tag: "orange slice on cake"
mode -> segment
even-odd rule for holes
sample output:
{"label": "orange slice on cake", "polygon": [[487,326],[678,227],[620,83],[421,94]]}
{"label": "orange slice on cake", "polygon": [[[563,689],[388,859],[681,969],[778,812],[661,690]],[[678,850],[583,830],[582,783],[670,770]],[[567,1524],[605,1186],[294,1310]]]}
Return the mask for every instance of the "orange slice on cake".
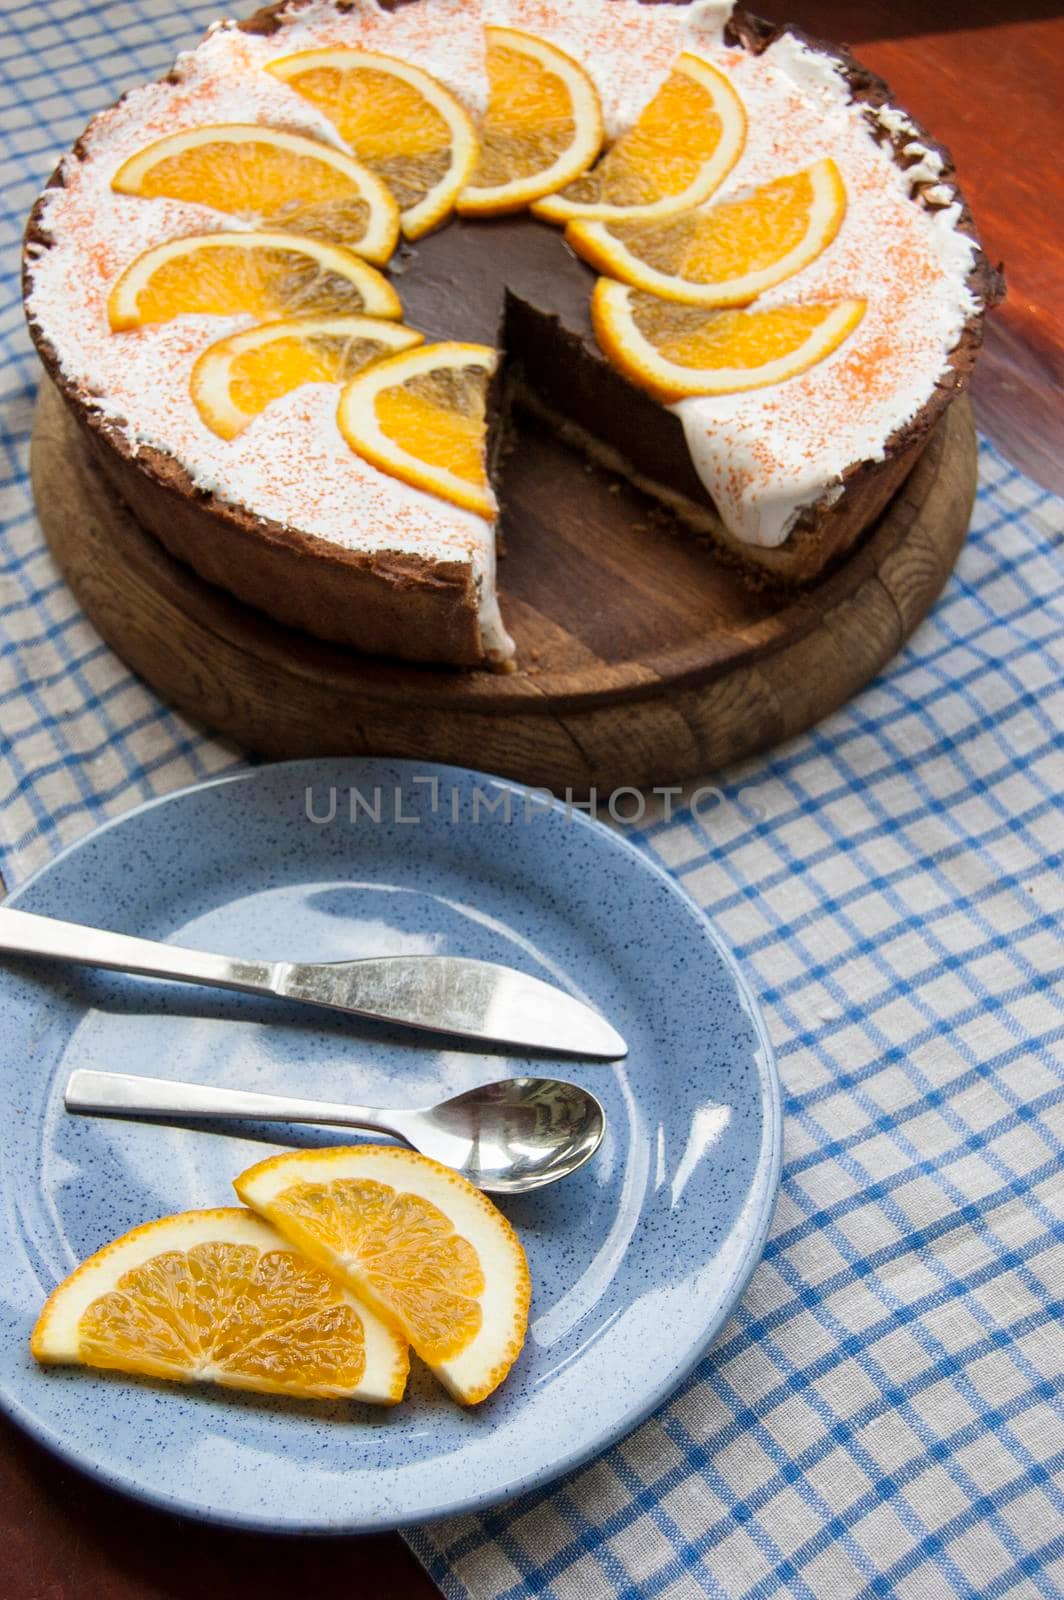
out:
{"label": "orange slice on cake", "polygon": [[592,295],[592,320],[601,349],[626,378],[667,404],[689,396],[727,394],[779,383],[804,371],[829,356],[858,325],[866,309],[863,299],[842,299],[761,309],[712,310],[677,304],[606,278],[599,278]]}
{"label": "orange slice on cake", "polygon": [[362,314],[391,319],[401,317],[402,306],[391,284],[364,259],[342,246],[278,231],[214,232],[181,237],[146,250],[126,268],[110,293],[108,311],[111,328],[118,331],[166,321],[183,314],[230,315],[246,312],[262,320],[301,315]]}
{"label": "orange slice on cake", "polygon": [[470,181],[458,196],[457,209],[463,215],[497,215],[515,211],[568,183],[594,163],[603,142],[603,122],[597,89],[581,65],[556,46],[519,30],[489,24],[485,29],[490,90],[488,108],[479,129],[480,155]]}
{"label": "orange slice on cake", "polygon": [[744,106],[726,76],[690,52],[679,55],[673,70],[631,128],[625,131],[592,169],[557,192],[533,203],[534,214],[549,221],[566,223],[575,218],[619,219],[656,218],[671,215],[703,202],[715,191],[734,165],[745,143],[746,121]]}
{"label": "orange slice on cake", "polygon": [[720,202],[657,221],[576,220],[568,224],[565,239],[584,259],[604,274],[661,297],[687,304],[710,306],[744,305],[769,288],[800,271],[824,251],[837,234],[846,210],[846,192],[836,163],[828,157],[799,172],[767,183],[744,197]]}
{"label": "orange slice on cake", "polygon": [[127,160],[112,178],[112,188],[119,193],[148,197],[162,196],[202,204],[255,225],[283,229],[343,244],[379,266],[389,260],[399,234],[399,209],[389,189],[377,176],[344,152],[302,135],[252,124],[217,124],[185,130],[156,141]]}
{"label": "orange slice on cake", "polygon": [[385,54],[341,47],[294,53],[269,62],[266,69],[312,104],[332,122],[357,159],[372,170],[389,188],[399,204],[403,234],[413,240],[441,223],[452,210],[456,196],[469,179],[477,157],[477,139],[472,119],[453,94],[430,74],[411,64]]}
{"label": "orange slice on cake", "polygon": [[506,1376],[524,1342],[530,1296],[530,1281],[524,1252],[511,1226],[491,1202],[456,1172],[408,1149],[369,1145],[301,1151],[269,1159],[244,1172],[234,1183],[238,1194],[309,1258],[339,1278],[415,1349],[453,1396],[468,1405],[484,1400]]}
{"label": "orange slice on cake", "polygon": [[497,509],[487,476],[485,455],[487,390],[498,356],[488,346],[444,341],[412,350],[378,363],[351,379],[342,391],[337,415],[338,427],[351,448],[382,471],[490,519]]}
{"label": "orange slice on cake", "polygon": [[75,1364],[184,1383],[207,1383],[303,1398],[345,1398],[390,1405],[402,1398],[409,1366],[406,1342],[319,1265],[303,1257],[284,1237],[252,1212],[236,1207],[178,1214],[135,1228],[89,1258],[51,1294],[30,1337],[32,1354],[41,1364]]}
{"label": "orange slice on cake", "polygon": [[272,402],[308,382],[342,383],[376,361],[422,342],[423,335],[397,322],[357,316],[278,320],[250,328],[212,344],[197,358],[190,379],[192,399],[206,425],[223,438],[233,439]]}

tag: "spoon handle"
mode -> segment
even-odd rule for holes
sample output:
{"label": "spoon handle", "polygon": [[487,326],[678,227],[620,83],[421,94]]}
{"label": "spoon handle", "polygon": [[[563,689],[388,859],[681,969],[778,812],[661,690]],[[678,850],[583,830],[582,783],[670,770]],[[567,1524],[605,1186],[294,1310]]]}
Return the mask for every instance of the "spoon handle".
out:
{"label": "spoon handle", "polygon": [[410,1142],[400,1129],[401,1114],[384,1110],[145,1077],[77,1069],[69,1077],[64,1098],[68,1112],[111,1115],[124,1114],[185,1118],[215,1118],[323,1124],[380,1132]]}

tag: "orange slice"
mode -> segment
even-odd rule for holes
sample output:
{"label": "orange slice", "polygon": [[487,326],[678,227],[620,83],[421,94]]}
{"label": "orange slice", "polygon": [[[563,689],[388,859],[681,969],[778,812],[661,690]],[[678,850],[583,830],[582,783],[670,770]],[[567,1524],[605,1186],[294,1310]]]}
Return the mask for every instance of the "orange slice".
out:
{"label": "orange slice", "polygon": [[252,231],[202,234],[178,238],[149,249],[127,267],[112,290],[107,307],[111,328],[116,332],[193,313],[223,315],[249,313],[261,319],[298,315],[361,314],[398,319],[402,309],[394,289],[380,273],[345,247],[282,232]]}
{"label": "orange slice", "polygon": [[489,25],[485,29],[490,90],[488,109],[479,130],[480,156],[469,183],[458,196],[457,209],[462,215],[495,215],[520,210],[532,200],[555,191],[586,170],[597,157],[603,140],[603,122],[597,89],[585,71],[572,57],[546,41],[515,29]]}
{"label": "orange slice", "polygon": [[31,1352],[41,1364],[78,1364],[185,1383],[200,1382],[306,1398],[348,1398],[390,1405],[403,1397],[408,1368],[407,1343],[319,1266],[301,1256],[280,1234],[248,1210],[233,1208],[182,1213],[143,1225],[113,1241],[83,1263],[49,1298],[31,1335]]}
{"label": "orange slice", "polygon": [[845,188],[835,162],[828,157],[795,174],[774,180],[740,199],[725,201],[656,221],[573,221],[567,226],[565,239],[585,260],[605,274],[668,300],[703,306],[745,305],[765,290],[798,272],[823,252],[838,233],[846,208]]}
{"label": "orange slice", "polygon": [[269,1220],[305,1255],[334,1273],[411,1344],[455,1398],[472,1405],[489,1395],[506,1376],[524,1342],[531,1285],[523,1249],[508,1222],[488,1199],[455,1172],[412,1151],[396,1147],[358,1146],[283,1154],[251,1168],[235,1181],[238,1195]]}
{"label": "orange slice", "polygon": [[333,123],[356,157],[387,184],[400,206],[402,229],[407,238],[415,239],[442,222],[453,208],[455,197],[468,180],[477,157],[477,137],[471,118],[455,97],[428,72],[388,55],[344,47],[301,52],[269,61],[266,69],[319,109]]}
{"label": "orange slice", "polygon": [[559,191],[532,204],[535,215],[556,223],[576,218],[627,219],[669,216],[703,202],[720,184],[736,162],[745,142],[746,118],[743,105],[728,79],[702,59],[686,52],[678,57],[672,72],[631,128],[621,135],[594,168]]}
{"label": "orange slice", "polygon": [[342,391],[337,416],[339,428],[352,450],[385,472],[490,519],[497,508],[485,471],[486,391],[496,363],[496,352],[486,345],[447,342],[430,345],[389,358],[351,379]]}
{"label": "orange slice", "polygon": [[592,319],[599,344],[609,359],[630,381],[668,404],[687,396],[725,394],[779,383],[808,369],[834,351],[859,323],[866,307],[863,299],[842,299],[757,310],[707,310],[663,300],[607,278],[599,278],[592,295]]}
{"label": "orange slice", "polygon": [[251,124],[218,124],[186,130],[156,141],[126,161],[111,180],[116,192],[147,197],[163,196],[202,204],[260,226],[279,228],[343,244],[379,266],[389,259],[399,234],[398,206],[384,182],[348,154],[305,136]]}
{"label": "orange slice", "polygon": [[224,439],[234,438],[275,399],[309,382],[341,383],[381,358],[423,342],[421,334],[399,323],[356,315],[324,318],[301,318],[271,322],[254,327],[213,343],[200,355],[192,370],[190,385],[193,400],[205,424]]}

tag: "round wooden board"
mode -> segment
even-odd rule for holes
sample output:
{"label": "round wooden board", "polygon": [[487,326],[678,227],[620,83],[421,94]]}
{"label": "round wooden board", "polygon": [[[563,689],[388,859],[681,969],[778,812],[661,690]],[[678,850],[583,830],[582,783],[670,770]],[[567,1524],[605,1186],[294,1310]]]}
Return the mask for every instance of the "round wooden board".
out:
{"label": "round wooden board", "polygon": [[83,608],[104,638],[160,695],[196,721],[249,749],[276,758],[321,754],[387,754],[473,766],[561,793],[680,782],[775,745],[820,720],[862,688],[889,660],[927,612],[950,573],[967,530],[976,482],[976,441],[968,402],[956,401],[880,522],[842,566],[816,586],[791,594],[754,591],[698,541],[660,523],[644,498],[599,471],[530,423],[505,467],[506,553],[501,563],[504,612],[518,644],[521,671],[508,675],[440,669],[367,658],[284,628],[195,576],[140,527],[104,483],[57,391],[46,381],[37,406],[31,466],[38,511],[52,551]]}

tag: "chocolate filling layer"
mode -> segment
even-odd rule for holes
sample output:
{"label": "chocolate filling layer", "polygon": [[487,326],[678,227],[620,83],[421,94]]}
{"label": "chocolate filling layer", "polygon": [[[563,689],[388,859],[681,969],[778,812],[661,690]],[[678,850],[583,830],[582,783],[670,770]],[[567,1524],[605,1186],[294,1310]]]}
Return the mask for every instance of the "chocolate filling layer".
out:
{"label": "chocolate filling layer", "polygon": [[596,275],[567,246],[561,233],[525,215],[486,221],[452,220],[445,228],[404,249],[398,261],[398,283],[407,321],[433,339],[459,339],[498,345],[503,350],[511,381],[507,390],[519,400],[529,392],[542,407],[597,441],[627,466],[633,477],[664,486],[712,517],[713,505],[694,468],[679,420],[646,394],[630,385],[601,354],[590,323],[589,301]]}

